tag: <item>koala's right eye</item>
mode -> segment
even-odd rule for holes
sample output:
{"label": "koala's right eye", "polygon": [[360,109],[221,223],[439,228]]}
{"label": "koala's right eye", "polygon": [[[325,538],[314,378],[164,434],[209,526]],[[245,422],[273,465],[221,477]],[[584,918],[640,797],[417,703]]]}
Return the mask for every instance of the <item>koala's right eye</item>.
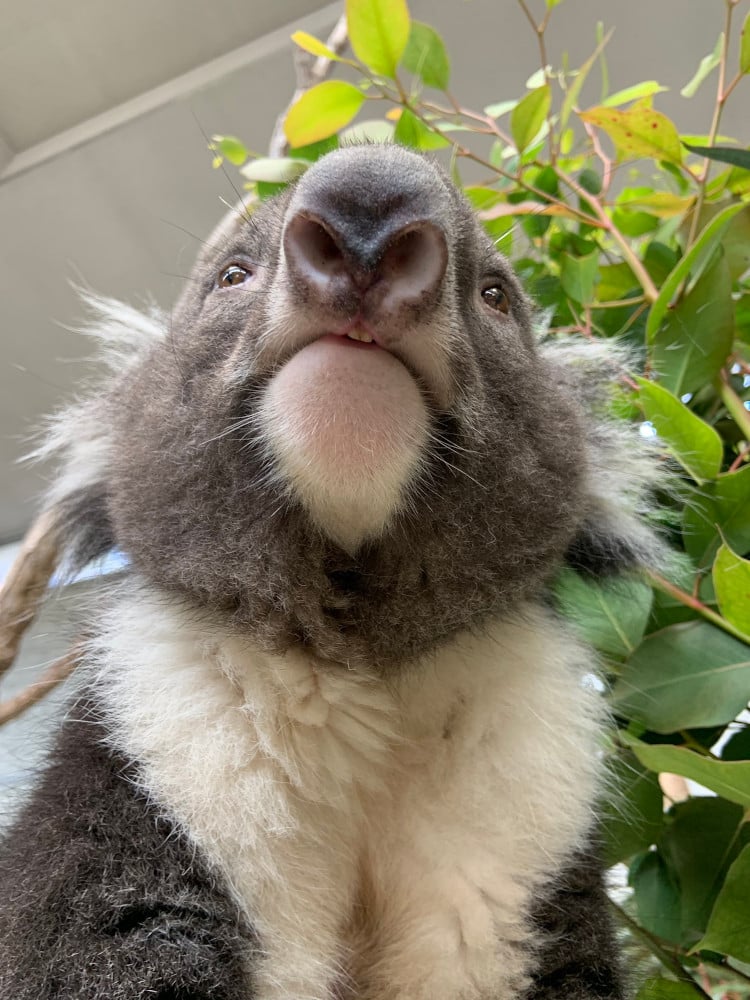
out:
{"label": "koala's right eye", "polygon": [[237,263],[233,263],[222,270],[217,281],[217,286],[223,288],[234,287],[246,283],[252,276],[252,271],[243,265]]}

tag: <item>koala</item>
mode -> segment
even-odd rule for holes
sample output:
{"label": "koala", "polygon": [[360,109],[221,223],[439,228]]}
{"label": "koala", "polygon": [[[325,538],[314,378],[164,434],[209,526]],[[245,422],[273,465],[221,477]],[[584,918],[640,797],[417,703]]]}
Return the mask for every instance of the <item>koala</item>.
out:
{"label": "koala", "polygon": [[71,567],[118,548],[130,562],[93,619],[75,694],[40,779],[0,849],[0,996],[6,1000],[516,1000],[619,998],[622,983],[596,851],[595,804],[600,788],[601,697],[586,680],[596,663],[553,610],[548,583],[564,563],[588,574],[608,574],[650,561],[658,545],[641,515],[657,469],[637,434],[607,417],[607,390],[619,360],[591,341],[545,343],[534,331],[531,304],[463,197],[436,162],[395,145],[364,145],[331,151],[277,198],[227,217],[205,246],[170,317],[101,299],[95,326],[109,353],[110,375],[96,391],[60,414],[46,448],[59,456],[59,472],[48,498]]}

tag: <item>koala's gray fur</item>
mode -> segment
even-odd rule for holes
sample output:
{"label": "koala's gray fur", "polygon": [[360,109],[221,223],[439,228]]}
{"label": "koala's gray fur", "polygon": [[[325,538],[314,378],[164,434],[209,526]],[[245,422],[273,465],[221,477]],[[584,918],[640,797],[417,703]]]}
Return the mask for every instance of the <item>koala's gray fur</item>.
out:
{"label": "koala's gray fur", "polygon": [[[116,545],[129,556],[133,574],[200,621],[219,622],[272,657],[300,649],[326,671],[359,673],[389,687],[463,633],[482,634],[489,622],[511,618],[544,598],[545,585],[564,559],[587,572],[608,572],[647,560],[654,543],[638,517],[655,469],[628,431],[613,427],[602,414],[606,383],[617,370],[608,354],[584,343],[540,348],[532,331],[530,306],[510,268],[485,236],[464,199],[432,162],[395,147],[355,147],[325,156],[298,184],[253,213],[228,219],[204,249],[169,323],[104,303],[100,326],[113,339],[113,376],[102,392],[65,414],[52,436],[52,447],[62,452],[62,474],[50,497],[72,562],[84,562]],[[213,868],[165,803],[128,776],[140,766],[106,735],[113,728],[93,680],[64,727],[51,768],[13,830],[2,854],[0,977],[3,998],[256,998],[273,995],[254,983],[254,962],[267,946],[254,924],[252,900],[234,909],[220,866]],[[426,447],[385,530],[350,548],[333,542],[285,481],[255,417],[269,381],[301,347],[358,314],[375,331],[399,330],[400,341],[388,345],[415,378],[431,422]],[[597,869],[584,852],[553,870],[527,916],[540,930],[524,946],[530,954],[527,983],[535,996],[616,997],[620,990]],[[441,280],[424,294],[391,299],[370,278],[390,252],[386,228],[400,233],[416,219],[447,253]],[[322,289],[299,273],[283,237],[293,220],[315,214],[335,234],[346,231],[347,275]],[[232,261],[241,261],[255,272],[248,288],[217,288],[217,275]],[[491,311],[478,293],[487,274],[505,289],[509,313]],[[376,997],[365,972],[360,981],[331,983],[329,997]],[[478,1000],[505,1000],[506,987],[470,994]],[[571,849],[582,851],[585,829]]]}

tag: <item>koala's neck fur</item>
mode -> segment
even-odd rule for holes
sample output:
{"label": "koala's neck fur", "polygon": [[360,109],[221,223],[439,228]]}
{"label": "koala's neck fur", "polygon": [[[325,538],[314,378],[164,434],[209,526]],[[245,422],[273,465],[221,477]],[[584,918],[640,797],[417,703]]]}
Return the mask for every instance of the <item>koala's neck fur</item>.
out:
{"label": "koala's neck fur", "polygon": [[589,655],[564,635],[541,607],[524,605],[510,621],[495,621],[480,635],[461,634],[389,685],[367,672],[323,669],[302,649],[278,656],[261,652],[253,642],[146,585],[135,589],[117,601],[97,642],[95,687],[114,746],[139,764],[139,780],[149,796],[217,866],[263,943],[265,957],[252,976],[264,1000],[312,1000],[351,995],[368,1000],[444,1000],[517,996],[527,982],[527,911],[534,893],[587,838],[595,780],[597,723],[596,697],[581,684]]}

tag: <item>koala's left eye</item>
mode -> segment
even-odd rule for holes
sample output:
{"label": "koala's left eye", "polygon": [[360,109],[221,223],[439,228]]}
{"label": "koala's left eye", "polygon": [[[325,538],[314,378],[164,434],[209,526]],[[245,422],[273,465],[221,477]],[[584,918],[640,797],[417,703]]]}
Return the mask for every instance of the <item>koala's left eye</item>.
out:
{"label": "koala's left eye", "polygon": [[224,269],[220,274],[217,281],[217,285],[222,288],[233,287],[243,284],[249,280],[252,276],[252,272],[249,268],[237,263],[233,263]]}
{"label": "koala's left eye", "polygon": [[481,294],[484,301],[494,310],[506,314],[509,312],[510,306],[509,300],[507,295],[501,286],[496,283],[483,289]]}

